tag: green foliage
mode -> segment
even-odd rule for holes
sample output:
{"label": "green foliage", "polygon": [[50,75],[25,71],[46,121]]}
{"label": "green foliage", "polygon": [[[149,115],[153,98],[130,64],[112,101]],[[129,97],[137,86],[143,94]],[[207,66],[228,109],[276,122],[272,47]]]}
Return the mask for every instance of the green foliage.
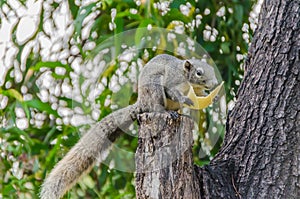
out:
{"label": "green foliage", "polygon": [[[0,40],[0,139],[0,198],[37,198],[41,183],[50,170],[78,140],[81,134],[88,129],[89,123],[100,120],[112,111],[112,107],[105,102],[111,99],[111,104],[125,106],[129,99],[130,103],[136,100],[136,95],[127,95],[135,92],[134,88],[123,86],[123,92],[114,94],[110,85],[118,73],[120,62],[111,62],[108,68],[104,68],[95,81],[88,81],[89,77],[93,74],[94,66],[89,68],[87,63],[97,57],[97,47],[108,38],[118,33],[135,28],[141,28],[150,26],[171,29],[182,28],[183,33],[200,43],[213,59],[218,67],[225,82],[227,92],[227,102],[232,101],[243,72],[240,66],[243,60],[237,60],[237,55],[246,55],[248,44],[243,38],[245,33],[251,35],[251,28],[248,33],[241,29],[248,22],[248,17],[253,2],[249,0],[239,1],[190,1],[174,0],[169,3],[152,1],[135,1],[131,0],[121,1],[105,0],[82,4],[78,1],[68,0],[66,4],[56,0],[51,4],[39,1],[25,1],[19,0],[20,5],[16,7],[7,1],[0,1],[0,25],[4,28],[7,23],[11,24],[9,38],[4,41]],[[70,191],[66,194],[65,198],[135,198],[133,174],[111,169],[103,164],[96,168]],[[199,131],[200,135],[195,141],[195,161],[201,165],[206,163],[219,149],[224,130],[222,125],[217,126],[218,138],[213,144],[207,135],[208,127],[199,123]],[[127,135],[122,137],[117,141],[117,145],[129,151],[134,152],[137,145],[137,139]],[[35,23],[30,34],[25,33],[24,18],[29,17]],[[211,149],[204,158],[198,156],[201,152],[201,144]],[[114,44],[116,56],[121,52],[121,41],[115,40]],[[101,86],[101,93],[96,93],[92,100],[89,95],[96,86]],[[140,45],[142,33],[137,31],[135,37],[135,44]],[[209,116],[201,116],[201,121],[208,123],[213,118]],[[81,120],[73,116],[78,115],[86,122],[74,124],[74,120]],[[112,58],[103,55],[96,65],[102,60],[109,62]],[[159,52],[149,51],[149,57],[143,59],[146,61]],[[121,75],[128,77],[129,69],[124,69]],[[17,14],[20,10],[27,10],[27,15]],[[113,96],[119,98],[125,101],[114,101]],[[125,164],[120,158],[117,164]]]}

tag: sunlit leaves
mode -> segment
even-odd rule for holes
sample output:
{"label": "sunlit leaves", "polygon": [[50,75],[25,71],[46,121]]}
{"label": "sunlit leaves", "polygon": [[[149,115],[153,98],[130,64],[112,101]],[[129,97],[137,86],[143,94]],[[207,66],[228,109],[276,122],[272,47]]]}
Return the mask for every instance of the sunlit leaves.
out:
{"label": "sunlit leaves", "polygon": [[66,72],[71,72],[72,70],[72,69],[68,64],[64,64],[58,61],[54,62],[53,62],[47,61],[49,62],[39,62],[35,65],[32,67],[30,68],[35,71],[39,71],[42,67],[44,67],[48,69],[55,69],[57,67],[62,67],[66,69],[68,71]]}
{"label": "sunlit leaves", "polygon": [[191,20],[192,19],[188,17],[181,13],[178,9],[174,8],[170,8],[172,9],[163,17],[165,23],[168,24],[173,21],[175,20],[184,22],[185,23],[189,23]]}
{"label": "sunlit leaves", "polygon": [[23,100],[23,97],[22,96],[17,90],[13,89],[3,90],[0,88],[0,94],[2,94],[6,96],[11,97],[19,101],[20,102],[24,101]]}
{"label": "sunlit leaves", "polygon": [[29,107],[35,108],[40,111],[42,112],[46,112],[47,114],[51,114],[55,116],[55,117],[59,117],[58,113],[56,112],[58,111],[53,110],[49,104],[48,103],[44,103],[39,100],[35,99],[31,100],[29,100],[24,102],[24,104],[25,104]]}

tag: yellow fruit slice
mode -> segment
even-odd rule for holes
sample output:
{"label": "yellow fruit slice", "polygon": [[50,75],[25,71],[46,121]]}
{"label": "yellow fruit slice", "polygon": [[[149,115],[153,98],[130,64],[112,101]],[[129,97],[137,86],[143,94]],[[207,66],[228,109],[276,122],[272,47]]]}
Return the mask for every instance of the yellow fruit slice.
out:
{"label": "yellow fruit slice", "polygon": [[213,90],[209,95],[201,97],[197,96],[194,91],[193,87],[190,87],[189,94],[188,92],[188,97],[192,100],[194,104],[193,106],[189,106],[184,104],[184,106],[189,108],[192,109],[198,110],[203,109],[207,107],[211,104],[213,103],[213,99],[216,97],[224,83],[223,81],[222,83]]}

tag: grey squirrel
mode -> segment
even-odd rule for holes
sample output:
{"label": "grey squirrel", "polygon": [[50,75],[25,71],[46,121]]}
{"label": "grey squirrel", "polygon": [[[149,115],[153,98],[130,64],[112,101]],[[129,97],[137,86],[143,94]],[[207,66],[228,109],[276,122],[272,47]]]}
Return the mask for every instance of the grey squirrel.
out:
{"label": "grey squirrel", "polygon": [[40,195],[42,199],[57,199],[63,196],[65,192],[73,186],[82,175],[90,171],[100,154],[109,148],[112,142],[122,133],[121,129],[128,127],[131,123],[137,119],[138,114],[148,112],[170,110],[178,111],[183,104],[189,105],[193,105],[193,101],[186,96],[191,86],[201,95],[204,90],[209,90],[218,84],[213,67],[206,63],[196,59],[182,60],[170,55],[163,54],[155,57],[146,64],[139,75],[138,84],[138,97],[136,103],[114,112],[105,117],[88,131],[71,150],[67,153],[65,157],[57,163],[45,180],[42,186]]}

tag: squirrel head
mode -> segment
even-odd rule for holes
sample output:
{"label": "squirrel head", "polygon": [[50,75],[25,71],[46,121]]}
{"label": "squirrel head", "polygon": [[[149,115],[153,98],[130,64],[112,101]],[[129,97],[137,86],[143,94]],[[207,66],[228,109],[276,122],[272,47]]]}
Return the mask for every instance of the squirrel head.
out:
{"label": "squirrel head", "polygon": [[210,65],[203,61],[201,61],[196,59],[192,59],[190,60],[184,60],[184,64],[183,65],[186,77],[191,85],[195,88],[199,88],[202,90],[210,90],[217,86],[218,82],[216,77],[215,74],[214,68]]}

